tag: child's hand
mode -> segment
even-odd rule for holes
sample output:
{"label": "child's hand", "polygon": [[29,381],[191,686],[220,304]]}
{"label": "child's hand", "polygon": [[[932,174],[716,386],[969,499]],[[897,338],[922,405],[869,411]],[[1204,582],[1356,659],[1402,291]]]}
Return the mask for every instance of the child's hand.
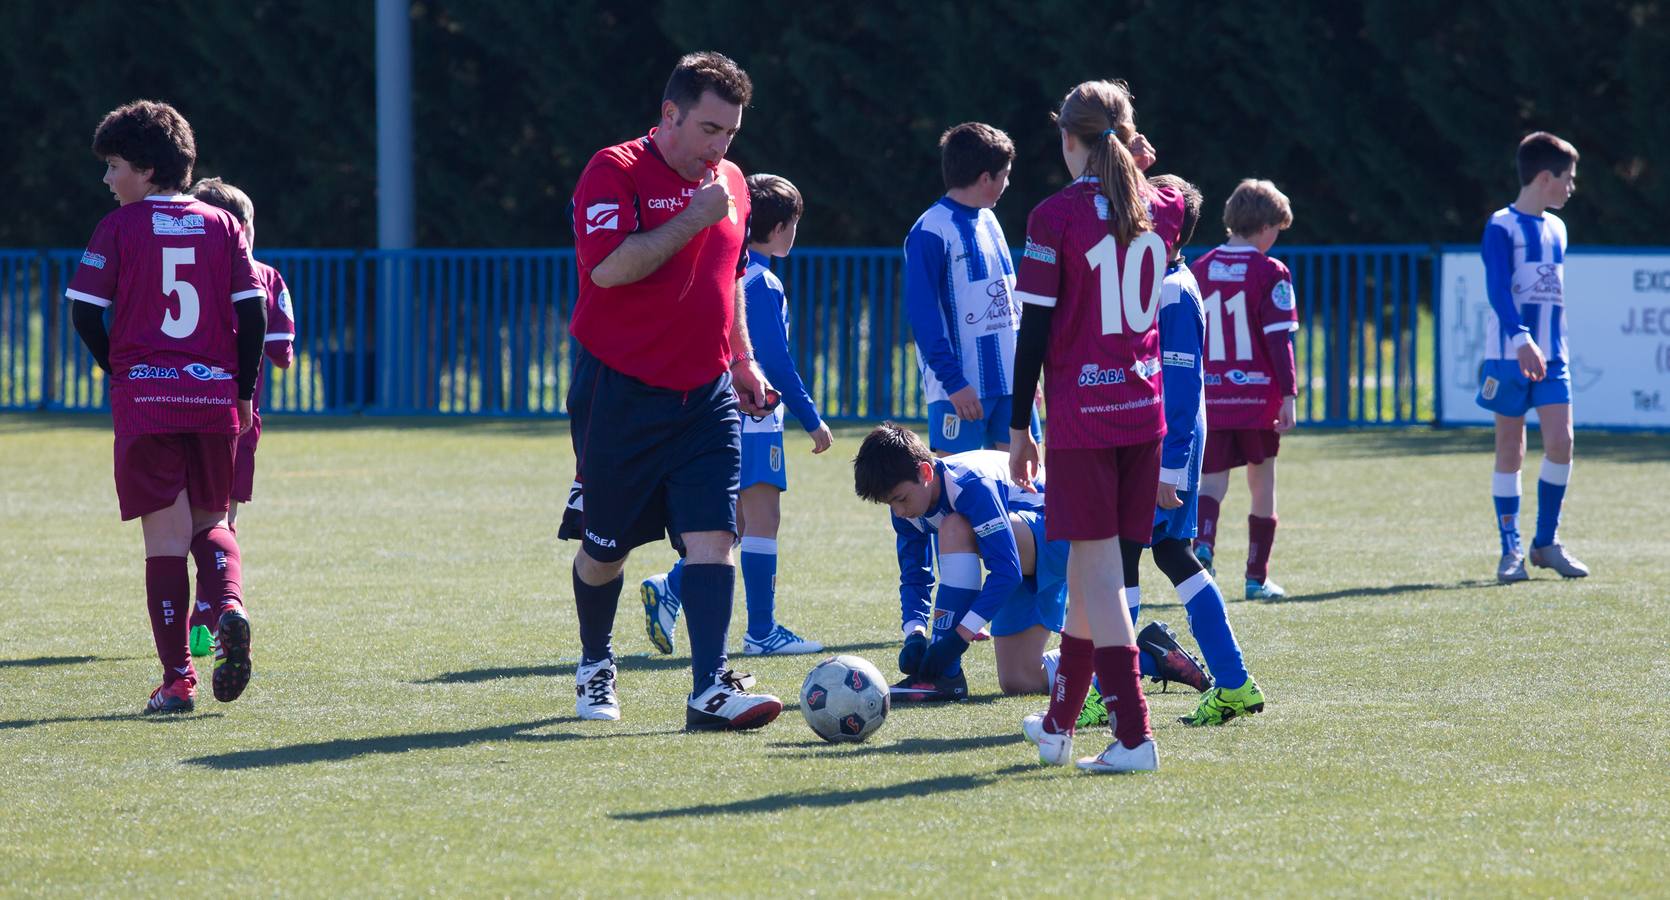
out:
{"label": "child's hand", "polygon": [[810,433],[813,444],[813,454],[820,454],[829,449],[833,441],[832,431],[827,424],[820,421],[817,429]]}
{"label": "child's hand", "polygon": [[1136,133],[1128,147],[1139,170],[1145,172],[1157,162],[1157,155],[1154,147],[1142,133]]}
{"label": "child's hand", "polygon": [[1158,504],[1162,509],[1170,510],[1180,508],[1183,504],[1178,495],[1177,486],[1162,481],[1159,485]]}
{"label": "child's hand", "polygon": [[1283,433],[1295,427],[1296,423],[1296,397],[1288,396],[1283,398],[1274,429],[1279,433]]}
{"label": "child's hand", "polygon": [[1532,381],[1542,381],[1546,374],[1546,362],[1540,349],[1534,341],[1527,341],[1518,348],[1517,357],[1522,373]]}
{"label": "child's hand", "polygon": [[1040,464],[1039,448],[1029,429],[1018,429],[1010,428],[1011,436],[1009,453],[1010,459],[1010,472],[1012,480],[1025,491],[1033,493],[1038,492],[1032,481],[1037,475]]}

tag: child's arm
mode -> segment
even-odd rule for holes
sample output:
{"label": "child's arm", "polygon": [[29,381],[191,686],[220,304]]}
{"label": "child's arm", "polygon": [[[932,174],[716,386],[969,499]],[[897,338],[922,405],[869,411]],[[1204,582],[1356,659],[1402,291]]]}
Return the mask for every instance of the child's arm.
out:
{"label": "child's arm", "polygon": [[1522,321],[1512,295],[1513,241],[1506,229],[1494,223],[1488,223],[1485,230],[1481,253],[1485,267],[1487,298],[1498,319],[1501,329],[1499,337],[1506,340],[1518,357],[1522,371],[1534,380],[1541,378],[1546,369],[1540,348],[1530,338],[1529,328]]}
{"label": "child's arm", "polygon": [[908,675],[916,674],[928,649],[927,634],[932,605],[930,598],[934,582],[932,570],[932,543],[928,535],[907,521],[894,516],[892,521],[896,534],[896,545],[900,569],[901,620],[904,644],[897,661],[901,672]]}
{"label": "child's arm", "polygon": [[985,480],[971,481],[965,484],[954,505],[954,510],[968,519],[974,529],[982,562],[987,572],[981,591],[955,629],[937,640],[929,650],[920,670],[925,678],[937,678],[959,658],[974,638],[1023,583],[1018,547],[1011,529],[1008,511],[994,486]]}
{"label": "child's arm", "polygon": [[103,318],[105,311],[112,305],[117,292],[120,263],[120,245],[108,216],[96,229],[64,293],[72,302],[72,320],[78,334],[100,367],[108,374],[111,369],[109,336]]}
{"label": "child's arm", "polygon": [[772,279],[763,274],[748,282],[745,293],[748,327],[756,360],[772,385],[779,391],[789,410],[807,432],[816,432],[823,424],[814,402],[798,373],[789,349],[787,329],[783,314],[783,294]]}
{"label": "child's arm", "polygon": [[957,361],[941,310],[944,304],[946,264],[944,241],[937,235],[919,228],[912,230],[905,241],[905,304],[918,352],[949,395],[970,387]]}
{"label": "child's arm", "polygon": [[1187,469],[1191,448],[1195,440],[1202,395],[1204,317],[1197,294],[1177,288],[1167,288],[1176,291],[1177,297],[1168,304],[1163,299],[1159,317],[1161,349],[1164,409],[1167,429],[1162,449],[1161,483],[1175,489],[1187,483]]}
{"label": "child's arm", "polygon": [[1278,394],[1284,399],[1274,429],[1285,432],[1295,425],[1297,386],[1296,362],[1293,344],[1293,334],[1299,329],[1296,296],[1288,269],[1279,261],[1274,261],[1273,281],[1268,290],[1268,294],[1260,305],[1264,312],[1263,337],[1267,357],[1271,362]]}

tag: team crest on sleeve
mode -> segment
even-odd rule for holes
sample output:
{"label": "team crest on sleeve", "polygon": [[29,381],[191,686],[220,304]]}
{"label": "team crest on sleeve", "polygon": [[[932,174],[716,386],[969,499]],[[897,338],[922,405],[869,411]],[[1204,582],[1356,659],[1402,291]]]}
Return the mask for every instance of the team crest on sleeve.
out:
{"label": "team crest on sleeve", "polygon": [[1054,248],[1037,243],[1028,236],[1023,253],[1023,258],[1029,258],[1048,265],[1055,265],[1057,261],[1056,253]]}
{"label": "team crest on sleeve", "polygon": [[80,264],[101,270],[104,269],[107,261],[105,256],[90,251],[85,251]]}
{"label": "team crest on sleeve", "polygon": [[960,435],[961,421],[959,416],[955,414],[948,414],[943,417],[942,430],[942,436],[947,440],[954,440]]}
{"label": "team crest on sleeve", "polygon": [[279,309],[285,316],[294,320],[294,316],[291,297],[287,288],[280,291],[277,305]]}
{"label": "team crest on sleeve", "polygon": [[1295,293],[1291,281],[1284,280],[1277,283],[1272,290],[1271,299],[1274,306],[1278,309],[1284,311],[1292,311],[1295,306]]}
{"label": "team crest on sleeve", "polygon": [[975,534],[979,537],[988,537],[1005,529],[1009,526],[1009,523],[1006,514],[992,519],[974,528]]}
{"label": "team crest on sleeve", "polygon": [[616,202],[603,202],[589,205],[586,209],[586,231],[587,235],[604,230],[620,230],[619,216],[620,204]]}

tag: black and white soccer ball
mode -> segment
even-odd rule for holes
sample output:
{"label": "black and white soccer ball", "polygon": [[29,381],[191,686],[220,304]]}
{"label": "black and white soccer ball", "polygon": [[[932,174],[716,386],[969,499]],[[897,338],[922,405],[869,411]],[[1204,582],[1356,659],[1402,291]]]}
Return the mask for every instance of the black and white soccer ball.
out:
{"label": "black and white soccer ball", "polygon": [[800,696],[802,713],[813,731],[828,742],[860,742],[880,728],[890,710],[889,688],[878,668],[863,658],[851,655],[840,655],[826,659],[813,668],[804,681]]}

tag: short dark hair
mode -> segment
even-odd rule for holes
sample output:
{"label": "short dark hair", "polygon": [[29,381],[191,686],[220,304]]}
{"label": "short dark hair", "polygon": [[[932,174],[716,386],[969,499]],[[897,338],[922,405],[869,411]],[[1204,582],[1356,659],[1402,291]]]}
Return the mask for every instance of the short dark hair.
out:
{"label": "short dark hair", "polygon": [[933,461],[934,455],[924,442],[910,429],[889,421],[876,427],[864,439],[854,459],[855,491],[860,498],[877,503],[886,503],[901,483],[917,481],[919,463]]}
{"label": "short dark hair", "polygon": [[803,199],[797,188],[786,178],[770,174],[755,174],[747,177],[746,181],[750,198],[749,241],[759,243],[769,240],[772,233],[777,227],[801,216],[804,211]]}
{"label": "short dark hair", "polygon": [[752,84],[748,75],[735,61],[720,53],[712,51],[701,51],[688,54],[679,59],[666,85],[663,101],[672,101],[683,114],[698,103],[704,93],[710,91],[726,102],[745,107],[751,102]]}
{"label": "short dark hair", "polygon": [[1014,144],[1005,132],[987,124],[976,122],[966,122],[948,129],[940,136],[939,145],[942,155],[942,172],[947,190],[970,186],[976,182],[982,174],[995,174],[1012,163],[1016,155]]}
{"label": "short dark hair", "polygon": [[106,115],[96,129],[92,146],[92,153],[101,160],[118,155],[136,169],[152,170],[151,183],[161,189],[181,191],[190,183],[196,157],[194,135],[187,120],[170,105],[158,101],[138,100],[117,108]]}
{"label": "short dark hair", "polygon": [[1579,155],[1573,144],[1548,132],[1538,131],[1528,135],[1520,142],[1516,155],[1516,163],[1521,186],[1529,185],[1540,172],[1546,171],[1557,177],[1561,176],[1569,167],[1578,161]]}
{"label": "short dark hair", "polygon": [[1149,178],[1150,183],[1158,187],[1168,187],[1179,192],[1185,201],[1184,215],[1177,247],[1185,245],[1192,239],[1199,221],[1203,205],[1203,196],[1199,188],[1178,176],[1171,174],[1163,174]]}
{"label": "short dark hair", "polygon": [[254,220],[254,206],[252,201],[244,191],[217,177],[199,180],[191,189],[192,195],[203,202],[231,213],[246,229]]}

